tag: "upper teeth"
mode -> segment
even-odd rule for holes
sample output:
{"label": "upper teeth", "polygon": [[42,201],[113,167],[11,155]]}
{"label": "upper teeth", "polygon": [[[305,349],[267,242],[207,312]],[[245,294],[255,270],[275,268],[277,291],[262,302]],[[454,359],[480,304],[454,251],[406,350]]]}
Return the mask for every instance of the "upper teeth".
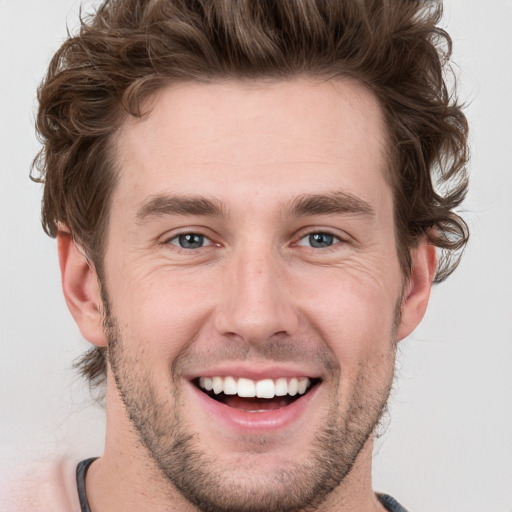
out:
{"label": "upper teeth", "polygon": [[227,395],[236,395],[243,397],[273,398],[276,396],[283,396],[287,395],[294,396],[298,394],[303,395],[310,385],[310,379],[306,378],[279,378],[275,380],[267,379],[256,381],[245,378],[235,378],[230,376],[224,377],[217,376],[215,377],[201,377],[199,380],[199,386],[208,391],[212,391],[216,394],[223,393]]}

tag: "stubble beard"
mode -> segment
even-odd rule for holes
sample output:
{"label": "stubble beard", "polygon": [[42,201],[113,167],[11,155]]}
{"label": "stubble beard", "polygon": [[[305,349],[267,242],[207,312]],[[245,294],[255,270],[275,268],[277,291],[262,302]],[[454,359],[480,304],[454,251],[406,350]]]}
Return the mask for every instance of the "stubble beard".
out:
{"label": "stubble beard", "polygon": [[[351,470],[358,456],[377,426],[385,409],[392,383],[395,351],[390,356],[392,360],[390,374],[379,390],[368,384],[372,377],[371,368],[360,374],[347,410],[340,414],[338,394],[334,394],[321,431],[315,435],[309,454],[299,463],[286,463],[270,472],[268,468],[257,468],[254,472],[254,466],[224,467],[199,447],[194,429],[181,415],[179,377],[175,372],[180,363],[174,364],[170,374],[174,383],[172,397],[161,398],[152,383],[150,370],[140,363],[140,354],[128,355],[124,349],[122,338],[117,321],[106,306],[105,311],[105,324],[108,340],[108,361],[127,414],[142,444],[167,481],[189,502],[202,512],[303,512],[317,510],[333,490],[340,486]],[[258,452],[266,450],[263,437],[259,442]],[[396,347],[395,336],[391,342]]]}

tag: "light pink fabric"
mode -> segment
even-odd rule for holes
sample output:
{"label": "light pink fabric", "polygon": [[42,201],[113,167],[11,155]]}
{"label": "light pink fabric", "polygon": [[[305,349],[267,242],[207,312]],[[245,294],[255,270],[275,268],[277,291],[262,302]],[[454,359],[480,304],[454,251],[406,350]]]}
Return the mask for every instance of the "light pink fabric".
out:
{"label": "light pink fabric", "polygon": [[32,465],[28,469],[14,470],[0,484],[0,511],[5,512],[80,512],[76,483],[76,466],[78,461],[61,459],[51,463]]}

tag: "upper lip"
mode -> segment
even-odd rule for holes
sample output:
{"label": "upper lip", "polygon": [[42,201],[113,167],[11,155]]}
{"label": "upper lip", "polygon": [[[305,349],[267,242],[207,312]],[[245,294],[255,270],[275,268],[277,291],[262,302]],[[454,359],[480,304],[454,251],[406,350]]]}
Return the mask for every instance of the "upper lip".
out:
{"label": "upper lip", "polygon": [[248,365],[246,363],[235,365],[231,364],[225,365],[219,365],[201,370],[197,370],[192,374],[186,376],[190,381],[202,377],[225,377],[230,376],[236,378],[244,378],[256,381],[267,379],[290,378],[299,377],[297,378],[306,377],[312,379],[322,378],[318,371],[295,367],[292,365],[278,365],[272,364],[260,365],[256,364]]}

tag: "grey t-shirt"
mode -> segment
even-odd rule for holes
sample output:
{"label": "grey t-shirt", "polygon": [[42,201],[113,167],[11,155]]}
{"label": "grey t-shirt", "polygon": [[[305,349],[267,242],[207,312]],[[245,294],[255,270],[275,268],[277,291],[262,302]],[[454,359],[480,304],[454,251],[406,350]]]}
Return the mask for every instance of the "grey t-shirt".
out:
{"label": "grey t-shirt", "polygon": [[380,493],[377,493],[377,497],[382,505],[390,512],[409,512],[405,508],[398,503],[394,498],[388,495]]}

